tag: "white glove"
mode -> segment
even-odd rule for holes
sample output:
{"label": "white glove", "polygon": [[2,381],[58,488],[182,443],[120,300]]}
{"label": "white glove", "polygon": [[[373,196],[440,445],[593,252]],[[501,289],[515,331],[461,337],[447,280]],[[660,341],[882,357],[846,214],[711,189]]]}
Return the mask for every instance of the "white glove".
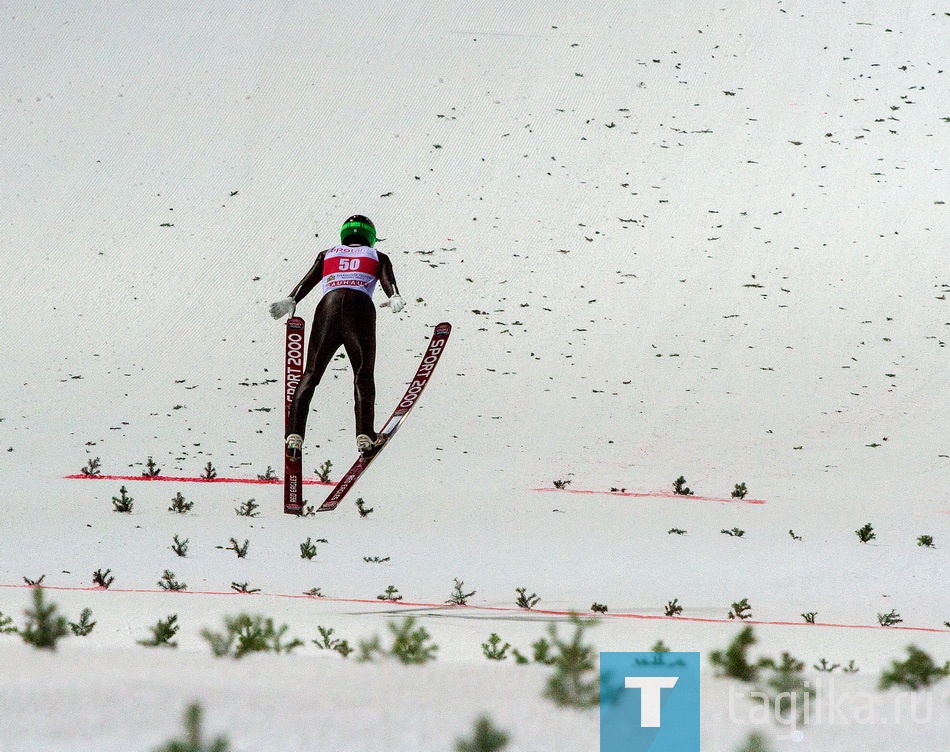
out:
{"label": "white glove", "polygon": [[274,319],[279,319],[288,314],[293,316],[295,312],[296,301],[291,296],[271,304],[269,311]]}
{"label": "white glove", "polygon": [[406,304],[404,299],[398,293],[395,294],[382,304],[384,306],[389,306],[394,313],[399,313],[404,309]]}

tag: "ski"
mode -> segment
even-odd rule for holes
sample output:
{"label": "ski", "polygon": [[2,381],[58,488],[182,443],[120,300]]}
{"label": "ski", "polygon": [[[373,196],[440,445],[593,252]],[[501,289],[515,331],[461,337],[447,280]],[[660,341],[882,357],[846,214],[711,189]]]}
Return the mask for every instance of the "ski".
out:
{"label": "ski", "polygon": [[388,444],[422,393],[439,361],[452,329],[451,324],[443,322],[436,326],[434,332],[414,377],[397,407],[379,434],[384,440],[380,447],[372,454],[366,457],[362,456],[352,465],[317,511],[331,511],[335,509],[364,472]]}
{"label": "ski", "polygon": [[[305,321],[302,317],[292,316],[286,323],[285,370],[285,420],[284,439],[290,431],[291,406],[296,389],[304,369],[304,351]],[[302,462],[302,452],[298,452],[293,458],[284,444],[285,465],[284,476],[284,513],[299,515],[303,509]]]}

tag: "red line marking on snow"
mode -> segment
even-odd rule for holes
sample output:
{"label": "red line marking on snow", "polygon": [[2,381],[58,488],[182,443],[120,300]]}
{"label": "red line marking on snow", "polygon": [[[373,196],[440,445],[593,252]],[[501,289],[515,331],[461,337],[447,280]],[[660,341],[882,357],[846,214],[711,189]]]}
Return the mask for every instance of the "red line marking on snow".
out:
{"label": "red line marking on snow", "polygon": [[640,492],[570,489],[562,489],[546,487],[530,489],[539,492],[549,492],[626,497],[639,498],[664,498],[669,499],[713,501],[723,503],[731,503],[761,505],[767,503],[763,499],[729,498],[676,494],[670,491],[658,491]]}
{"label": "red line marking on snow", "polygon": [[[886,630],[891,631],[906,631],[945,634],[950,633],[950,629],[906,626],[893,626],[887,627],[865,624],[821,623],[757,620],[733,620],[726,618],[712,618],[679,616],[671,617],[654,614],[643,614],[616,612],[592,616],[586,612],[543,609],[524,609],[516,607],[469,605],[465,606],[443,603],[392,601],[374,599],[344,598],[303,594],[267,593],[242,593],[235,591],[172,591],[161,589],[130,589],[94,587],[50,586],[42,585],[43,589],[51,591],[78,592],[101,592],[131,594],[166,594],[186,596],[192,595],[244,597],[257,596],[277,598],[302,599],[332,603],[371,604],[388,608],[395,607],[437,609],[441,611],[463,611],[474,612],[485,611],[514,614],[568,617],[575,615],[600,619],[605,618],[629,619],[718,624],[740,624],[795,627]],[[2,589],[33,589],[34,586],[23,584],[0,584]]]}
{"label": "red line marking on snow", "polygon": [[[79,479],[125,481],[143,481],[148,482],[157,481],[180,482],[192,482],[210,484],[235,483],[244,484],[279,485],[283,485],[283,480],[279,478],[272,480],[263,480],[256,478],[217,477],[211,480],[201,477],[156,476],[156,477],[137,476],[72,474],[64,476],[65,479]],[[318,485],[335,486],[335,482],[325,482],[318,479],[305,478],[302,482],[309,485]]]}

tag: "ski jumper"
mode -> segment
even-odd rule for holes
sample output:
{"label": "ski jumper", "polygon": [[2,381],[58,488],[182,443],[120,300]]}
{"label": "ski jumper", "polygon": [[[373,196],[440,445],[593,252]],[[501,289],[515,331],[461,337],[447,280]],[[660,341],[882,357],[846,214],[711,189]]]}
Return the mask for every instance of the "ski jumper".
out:
{"label": "ski jumper", "polygon": [[310,270],[290,295],[296,303],[301,300],[319,283],[324,294],[317,305],[308,346],[305,370],[297,386],[292,403],[289,434],[305,435],[310,403],[315,389],[340,346],[344,348],[353,370],[354,384],[356,435],[365,434],[375,440],[374,420],[375,402],[376,310],[371,299],[378,280],[388,297],[398,293],[390,260],[387,255],[365,245],[339,245],[321,252]]}

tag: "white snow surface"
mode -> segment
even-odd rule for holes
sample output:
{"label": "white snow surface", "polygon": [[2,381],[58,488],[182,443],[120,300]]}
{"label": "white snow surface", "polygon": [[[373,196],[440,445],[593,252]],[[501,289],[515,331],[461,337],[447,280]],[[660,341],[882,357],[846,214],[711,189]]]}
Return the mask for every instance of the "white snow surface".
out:
{"label": "white snow surface", "polygon": [[[0,269],[8,292],[0,297],[0,610],[21,625],[31,594],[23,579],[43,576],[50,598],[72,619],[91,607],[97,628],[49,653],[0,634],[0,751],[148,751],[181,734],[182,709],[200,701],[207,735],[227,734],[233,750],[450,750],[483,713],[512,735],[509,752],[598,749],[598,711],[562,710],[541,696],[550,668],[486,661],[480,646],[493,631],[525,653],[553,621],[568,636],[567,612],[610,607],[586,636],[600,650],[648,650],[656,642],[703,654],[703,750],[734,752],[756,725],[774,750],[950,750],[949,680],[920,695],[932,705],[924,721],[888,712],[899,693],[876,691],[879,674],[914,643],[941,663],[950,657],[950,354],[948,12],[937,0],[497,2],[50,2],[0,3]],[[455,329],[436,376],[398,435],[336,512],[299,519],[283,515],[281,485],[127,481],[133,513],[112,511],[122,481],[65,479],[96,457],[107,475],[140,475],[150,456],[167,476],[198,476],[209,461],[221,476],[249,478],[281,465],[283,328],[265,308],[291,290],[350,213],[372,216],[409,305],[401,315],[378,312],[377,422],[381,424],[401,394],[435,323],[448,319]],[[741,597],[751,603],[758,656],[788,652],[807,663],[806,675],[847,695],[848,721],[810,723],[796,735],[772,720],[752,723],[743,685],[715,676],[707,653],[727,646],[740,627],[725,615]],[[335,480],[355,457],[349,364],[337,359],[316,392],[305,446],[307,475],[329,458]],[[356,663],[311,645],[321,624],[355,645],[410,613],[433,635],[439,659],[424,666]],[[290,655],[215,659],[200,632],[239,612],[266,615],[308,644]],[[179,614],[178,650],[139,647],[157,619]],[[455,577],[475,592],[467,608],[446,606]],[[815,673],[820,659],[861,667],[856,675]],[[156,584],[168,568],[189,588],[168,594]],[[515,606],[516,587],[541,597],[534,613]],[[326,538],[312,562],[298,555],[305,538]],[[93,588],[92,572],[109,568],[116,579],[110,590]],[[196,505],[187,516],[166,511],[176,492]],[[237,517],[235,507],[255,497],[260,517]],[[856,712],[869,697],[880,708],[872,724]],[[231,537],[250,543],[246,559],[225,549]],[[853,531],[870,521],[877,538],[863,545]],[[170,551],[173,535],[190,541],[186,559]],[[390,584],[404,597],[394,605],[376,599]],[[681,474],[695,496],[669,494]],[[903,622],[883,628],[877,616],[895,610]],[[742,481],[756,504],[729,498]],[[297,308],[310,324],[316,293]],[[317,506],[328,489],[313,485],[306,498]],[[684,613],[663,617],[675,597]],[[356,497],[376,511],[361,519]],[[261,592],[233,593],[235,581]]]}

